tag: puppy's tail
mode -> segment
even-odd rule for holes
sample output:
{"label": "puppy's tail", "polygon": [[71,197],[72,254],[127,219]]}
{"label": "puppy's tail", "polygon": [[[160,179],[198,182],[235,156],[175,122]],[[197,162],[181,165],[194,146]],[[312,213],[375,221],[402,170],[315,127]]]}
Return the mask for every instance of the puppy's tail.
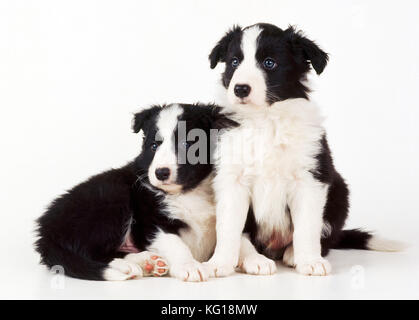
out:
{"label": "puppy's tail", "polygon": [[76,278],[87,280],[106,280],[104,274],[109,264],[93,260],[78,253],[58,245],[53,241],[49,241],[44,238],[39,238],[36,243],[36,250],[41,254],[41,263],[53,270],[57,267],[59,267],[65,275]]}
{"label": "puppy's tail", "polygon": [[392,240],[388,240],[380,237],[369,232],[364,231],[359,229],[353,229],[351,230],[343,230],[337,243],[336,242],[332,249],[351,249],[368,250],[388,252],[395,252],[402,251],[406,249],[407,245],[401,242]]}

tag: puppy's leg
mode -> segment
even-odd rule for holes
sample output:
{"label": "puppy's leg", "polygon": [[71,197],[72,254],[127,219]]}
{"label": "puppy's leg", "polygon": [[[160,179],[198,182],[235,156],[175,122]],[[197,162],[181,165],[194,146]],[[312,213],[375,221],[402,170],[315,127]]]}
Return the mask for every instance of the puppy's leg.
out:
{"label": "puppy's leg", "polygon": [[124,259],[116,258],[109,263],[108,267],[103,272],[103,279],[110,281],[121,281],[136,278],[143,277],[143,271],[140,266],[135,263],[128,261]]}
{"label": "puppy's leg", "polygon": [[307,177],[294,186],[295,187],[290,195],[290,203],[291,215],[294,228],[293,239],[293,244],[294,262],[298,272],[305,275],[328,275],[331,271],[331,267],[328,261],[321,257],[321,236],[323,225],[323,214],[328,192],[328,186]]}
{"label": "puppy's leg", "polygon": [[294,256],[294,251],[293,246],[291,243],[286,249],[283,256],[283,263],[287,266],[291,267],[295,267]]}
{"label": "puppy's leg", "polygon": [[148,249],[152,251],[157,252],[167,259],[169,266],[169,275],[177,278],[183,281],[197,282],[202,281],[206,281],[208,278],[208,274],[202,264],[194,259],[189,248],[178,235],[167,233],[160,231],[155,237]]}
{"label": "puppy's leg", "polygon": [[243,235],[241,239],[240,255],[239,260],[239,268],[244,272],[249,274],[260,275],[273,275],[276,271],[276,265],[274,261],[268,258],[261,254],[259,254],[253,245],[250,241],[247,235]]}
{"label": "puppy's leg", "polygon": [[229,179],[229,181],[223,180],[220,184],[220,180],[215,184],[216,200],[217,198],[216,215],[217,219],[216,226],[217,241],[215,251],[212,257],[205,265],[211,276],[220,277],[226,276],[234,272],[234,268],[237,266],[239,256],[242,230],[243,231],[249,207],[249,193],[247,188],[237,183],[237,179]]}
{"label": "puppy's leg", "polygon": [[169,268],[167,262],[162,258],[156,254],[148,251],[144,251],[139,253],[132,253],[125,256],[124,260],[134,263],[141,267],[143,272],[143,276],[162,276],[168,273]]}

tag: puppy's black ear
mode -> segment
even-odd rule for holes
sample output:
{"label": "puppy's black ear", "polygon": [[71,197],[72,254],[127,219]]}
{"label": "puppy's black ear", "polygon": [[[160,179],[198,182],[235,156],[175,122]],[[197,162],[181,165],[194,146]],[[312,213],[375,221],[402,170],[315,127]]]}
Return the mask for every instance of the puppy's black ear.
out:
{"label": "puppy's black ear", "polygon": [[225,62],[226,55],[227,53],[228,47],[234,36],[241,33],[241,27],[237,25],[235,25],[232,29],[225,34],[223,38],[221,38],[217,44],[212,50],[209,56],[210,64],[211,69],[214,69],[218,63],[219,62]]}
{"label": "puppy's black ear", "polygon": [[150,120],[156,113],[158,113],[161,108],[162,107],[157,106],[153,106],[151,107],[146,109],[142,111],[135,114],[133,119],[132,126],[134,133],[138,133],[142,128],[143,130],[146,123],[146,122]]}
{"label": "puppy's black ear", "polygon": [[232,119],[233,114],[231,113],[226,113],[222,107],[217,106],[213,106],[212,115],[212,128],[215,129],[219,130],[237,127],[239,126],[239,123]]}
{"label": "puppy's black ear", "polygon": [[291,26],[284,32],[289,34],[294,51],[295,50],[302,53],[303,57],[308,61],[309,61],[318,75],[322,73],[326,66],[329,58],[327,53],[326,53],[313,41],[305,37],[301,31],[297,31],[295,27]]}

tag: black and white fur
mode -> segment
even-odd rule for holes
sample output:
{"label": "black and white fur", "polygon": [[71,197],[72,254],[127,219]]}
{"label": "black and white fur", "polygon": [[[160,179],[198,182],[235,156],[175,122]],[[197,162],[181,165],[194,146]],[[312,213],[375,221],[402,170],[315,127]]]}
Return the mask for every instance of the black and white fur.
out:
{"label": "black and white fur", "polygon": [[[202,281],[208,278],[207,274],[200,264],[211,256],[215,245],[215,210],[211,185],[212,165],[210,159],[211,153],[210,130],[238,125],[221,113],[221,108],[216,106],[174,104],[161,107],[154,106],[134,115],[133,128],[136,133],[143,131],[142,150],[136,159],[122,168],[110,170],[92,177],[53,201],[47,210],[38,220],[38,238],[35,249],[41,254],[42,263],[50,267],[58,264],[64,268],[66,275],[82,279],[97,280],[124,280],[145,275],[145,264],[157,262],[152,260],[155,254],[165,258],[169,266],[171,276],[188,281]],[[180,148],[188,148],[196,143],[202,143],[207,152],[204,161],[192,164],[187,160],[179,164],[177,158]],[[197,141],[197,137],[191,136],[180,137],[177,125],[184,120],[187,135],[193,128],[205,132],[206,141]],[[155,274],[160,275],[165,272],[167,265],[164,260],[158,260],[166,266],[155,265]]]}
{"label": "black and white fur", "polygon": [[[207,264],[213,274],[223,276],[230,274],[239,262],[240,236],[244,229],[260,252],[273,259],[282,258],[285,264],[296,267],[299,273],[307,275],[325,275],[331,272],[331,266],[324,257],[331,248],[350,248],[392,251],[398,249],[397,243],[381,240],[369,233],[358,230],[343,230],[349,207],[349,192],[345,181],[335,169],[323,125],[323,118],[317,105],[309,100],[306,76],[312,67],[320,75],[328,62],[328,55],[313,42],[291,27],[285,30],[269,24],[257,24],[244,28],[236,26],[221,39],[212,51],[209,57],[212,69],[220,62],[225,62],[225,70],[222,76],[222,83],[227,91],[228,108],[237,114],[236,119],[241,125],[222,136],[219,146],[221,150],[214,185],[217,203],[217,243],[214,255]],[[259,255],[259,260],[254,262],[259,266],[259,274],[266,274],[264,266],[270,263],[270,259]]]}

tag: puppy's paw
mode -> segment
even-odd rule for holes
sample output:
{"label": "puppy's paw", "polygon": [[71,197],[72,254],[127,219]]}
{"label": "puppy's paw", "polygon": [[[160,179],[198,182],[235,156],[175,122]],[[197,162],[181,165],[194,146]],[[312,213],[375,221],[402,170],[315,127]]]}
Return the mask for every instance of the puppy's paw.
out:
{"label": "puppy's paw", "polygon": [[326,260],[320,257],[320,258],[315,259],[305,260],[296,263],[296,269],[298,273],[305,275],[320,276],[325,276],[331,273],[331,267],[330,263]]}
{"label": "puppy's paw", "polygon": [[260,254],[256,253],[245,257],[239,266],[240,270],[244,272],[249,274],[260,275],[273,275],[276,271],[276,265],[274,261]]}
{"label": "puppy's paw", "polygon": [[207,281],[209,277],[207,272],[202,264],[193,260],[192,262],[183,264],[176,264],[172,265],[169,272],[171,276],[183,281],[194,282],[198,282]]}
{"label": "puppy's paw", "polygon": [[143,276],[162,276],[168,273],[169,269],[167,262],[162,258],[156,254],[148,251],[142,251],[144,252],[129,254],[123,258],[125,260],[134,263],[139,266],[140,266],[143,272]]}
{"label": "puppy's paw", "polygon": [[108,268],[106,268],[103,273],[103,279],[111,281],[121,281],[135,278],[143,276],[143,272],[140,266],[132,262],[122,259],[116,259],[113,260],[109,263]]}
{"label": "puppy's paw", "polygon": [[234,268],[235,269],[233,264],[227,264],[219,263],[215,261],[210,260],[207,262],[203,263],[204,266],[208,273],[210,277],[225,277],[230,275],[234,273],[235,272]]}
{"label": "puppy's paw", "polygon": [[291,245],[286,248],[286,249],[283,256],[283,263],[287,266],[291,267],[295,267],[294,254],[293,246]]}

